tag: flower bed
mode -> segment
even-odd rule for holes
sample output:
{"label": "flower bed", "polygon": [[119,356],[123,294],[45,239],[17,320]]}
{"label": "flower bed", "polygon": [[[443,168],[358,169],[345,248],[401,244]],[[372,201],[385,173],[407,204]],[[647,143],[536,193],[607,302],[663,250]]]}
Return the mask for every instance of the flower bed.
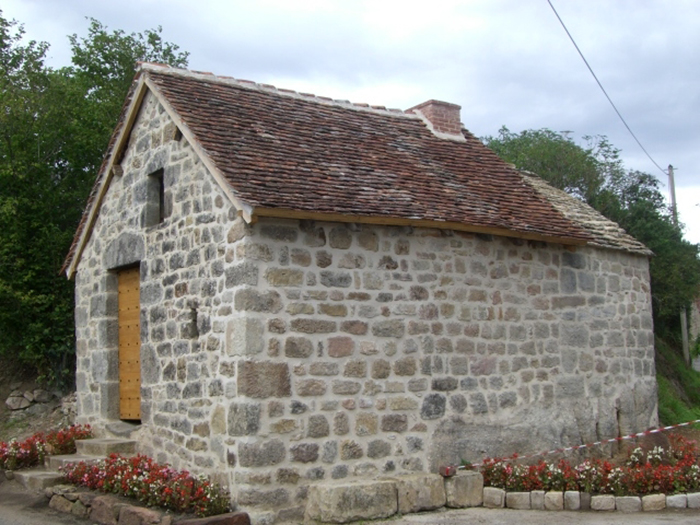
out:
{"label": "flower bed", "polygon": [[46,434],[39,432],[22,441],[12,440],[8,442],[0,442],[0,468],[11,470],[31,467],[42,464],[46,455],[69,454],[76,452],[75,440],[92,438],[92,431],[89,425],[74,425],[57,431],[52,431]]}
{"label": "flower bed", "polygon": [[166,465],[160,465],[147,456],[139,455],[127,458],[114,453],[107,458],[94,465],[88,465],[83,462],[69,465],[62,470],[68,482],[91,489],[135,498],[149,506],[159,507],[181,513],[194,513],[199,516],[210,516],[224,513],[230,511],[230,498],[228,492],[202,476],[196,477],[185,471],[177,471]]}
{"label": "flower bed", "polygon": [[542,461],[534,465],[515,464],[516,456],[506,459],[486,459],[479,469],[484,479],[484,485],[516,492],[526,492],[535,490],[556,491],[574,491],[621,496],[641,496],[657,493],[671,494],[700,491],[700,468],[697,461],[697,450],[695,442],[685,440],[682,436],[670,435],[671,445],[667,450],[657,447],[647,451],[639,447],[633,450],[625,464],[617,467],[608,461],[592,459],[575,466],[562,459],[555,464]]}

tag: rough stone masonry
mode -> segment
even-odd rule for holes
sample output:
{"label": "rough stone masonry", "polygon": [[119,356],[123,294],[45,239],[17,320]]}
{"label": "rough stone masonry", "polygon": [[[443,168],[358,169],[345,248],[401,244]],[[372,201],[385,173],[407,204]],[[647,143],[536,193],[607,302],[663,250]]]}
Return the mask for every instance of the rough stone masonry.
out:
{"label": "rough stone masonry", "polygon": [[[435,471],[440,464],[586,442],[641,430],[657,423],[653,336],[647,257],[586,246],[573,249],[554,244],[433,229],[262,219],[251,225],[244,223],[187,141],[179,135],[160,103],[150,94],[145,98],[121,164],[124,174],[113,178],[76,273],[77,380],[79,422],[89,422],[99,430],[118,418],[116,269],[137,263],[141,274],[141,451],[173,466],[211,475],[230,486],[240,506],[277,509],[282,517],[302,514],[309,484],[320,481]],[[151,175],[163,169],[166,218],[152,225]]]}

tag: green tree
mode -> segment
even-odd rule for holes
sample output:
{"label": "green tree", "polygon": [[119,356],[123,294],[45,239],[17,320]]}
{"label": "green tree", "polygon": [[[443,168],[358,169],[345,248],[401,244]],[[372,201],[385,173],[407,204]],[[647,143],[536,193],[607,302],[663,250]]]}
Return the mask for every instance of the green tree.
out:
{"label": "green tree", "polygon": [[576,144],[567,134],[559,133],[547,129],[535,130],[526,130],[519,133],[512,132],[503,125],[497,137],[484,137],[483,142],[501,157],[521,169],[536,173],[556,187],[589,202],[598,194],[605,181],[606,172],[619,170],[619,152],[613,148],[604,137],[587,138],[590,147],[584,148]]}
{"label": "green tree", "polygon": [[584,137],[586,145],[581,147],[567,136],[545,129],[512,133],[504,126],[497,137],[487,137],[482,140],[500,156],[518,168],[536,173],[551,184],[586,201],[604,215],[619,224],[630,234],[642,242],[654,252],[650,265],[652,295],[656,332],[666,335],[676,334],[680,323],[679,314],[682,307],[688,307],[696,294],[700,283],[700,246],[684,241],[681,228],[675,226],[657,179],[646,173],[635,171],[626,171],[620,157],[620,152],[604,136]]}
{"label": "green tree", "polygon": [[[44,59],[49,46],[45,43],[30,42],[23,44],[23,27],[16,22],[6,20],[0,11],[0,173],[0,334],[0,355],[28,368],[55,382],[71,381],[74,354],[73,311],[73,285],[58,273],[68,249],[133,77],[137,60],[159,61],[178,66],[186,65],[187,53],[175,53],[178,47],[160,40],[160,29],[139,34],[126,35],[121,31],[108,32],[100,23],[92,19],[87,38],[71,37],[75,65],[55,70],[45,66]],[[106,79],[100,75],[105,70],[111,72]]]}
{"label": "green tree", "polygon": [[680,324],[679,312],[684,308],[688,308],[695,297],[700,286],[700,247],[683,239],[682,229],[675,225],[671,212],[659,188],[659,181],[650,174],[637,171],[630,171],[625,174],[609,180],[604,191],[597,201],[599,211],[622,226],[628,233],[642,242],[655,253],[650,262],[650,271],[652,278],[652,299],[658,331],[663,335],[677,332]]}

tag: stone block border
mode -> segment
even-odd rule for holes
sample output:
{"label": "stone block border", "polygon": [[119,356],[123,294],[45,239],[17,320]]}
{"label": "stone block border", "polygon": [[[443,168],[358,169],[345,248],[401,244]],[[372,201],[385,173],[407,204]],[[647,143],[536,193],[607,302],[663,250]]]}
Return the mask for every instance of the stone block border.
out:
{"label": "stone block border", "polygon": [[508,492],[502,489],[491,487],[484,487],[483,505],[488,508],[510,508],[524,510],[545,510],[549,511],[564,510],[570,510],[615,511],[627,513],[645,511],[658,511],[667,508],[673,508],[677,509],[688,508],[700,509],[700,493],[678,494],[670,495],[656,494],[636,496],[593,495],[577,491],[570,491],[560,492],[556,491]]}
{"label": "stone block border", "polygon": [[[483,487],[483,477],[479,472],[467,471],[445,479],[436,474],[420,474],[310,486],[305,513],[306,522],[336,523],[387,518],[397,515],[434,510],[444,507],[453,508],[483,507],[549,511],[574,510],[588,510],[596,512],[646,512],[674,508],[700,509],[700,493],[666,495],[662,494],[635,496],[592,495],[576,491],[554,491],[510,492],[494,487]],[[175,520],[172,514],[129,504],[119,497],[79,491],[71,485],[59,485],[45,489],[45,494],[52,509],[72,514],[101,524],[118,525],[251,525],[251,518],[246,512],[239,512],[199,519]],[[266,523],[275,522],[274,516],[266,516]]]}
{"label": "stone block border", "polygon": [[49,507],[60,512],[69,513],[102,525],[247,525],[251,525],[250,518],[246,512],[237,512],[204,518],[175,520],[174,516],[167,512],[130,504],[127,499],[90,492],[80,492],[73,485],[58,485],[44,489],[44,493],[49,502]]}
{"label": "stone block border", "polygon": [[441,507],[458,508],[481,506],[488,508],[509,508],[521,510],[557,511],[632,512],[645,512],[662,510],[666,508],[700,508],[700,493],[671,495],[659,494],[636,496],[593,495],[577,491],[554,491],[510,492],[494,487],[483,487],[483,476],[476,471],[460,471],[455,475],[443,478],[444,491],[439,481],[441,476],[434,474],[419,474],[382,479],[332,483],[309,487],[305,518],[305,523],[347,523],[352,521],[388,518],[392,516],[436,509]]}

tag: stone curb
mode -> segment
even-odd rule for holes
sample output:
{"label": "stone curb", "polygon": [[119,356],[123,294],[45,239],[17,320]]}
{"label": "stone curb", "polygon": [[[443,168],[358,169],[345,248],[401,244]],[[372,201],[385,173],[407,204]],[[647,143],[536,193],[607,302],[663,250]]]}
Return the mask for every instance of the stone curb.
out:
{"label": "stone curb", "polygon": [[44,489],[44,494],[49,501],[49,507],[60,512],[69,513],[102,525],[251,525],[249,514],[242,512],[236,512],[203,518],[178,520],[174,521],[173,515],[166,512],[135,505],[131,505],[114,496],[106,495],[99,495],[92,492],[79,492],[75,486],[69,485],[58,485]]}
{"label": "stone curb", "polygon": [[686,508],[700,508],[700,492],[696,493],[666,495],[662,494],[655,494],[640,496],[593,495],[576,491],[561,492],[557,491],[508,492],[502,489],[491,487],[485,487],[483,502],[484,507],[499,508],[503,507],[521,510],[527,509],[552,511],[559,510],[569,510],[616,511],[625,513],[658,511],[667,508],[681,509]]}

